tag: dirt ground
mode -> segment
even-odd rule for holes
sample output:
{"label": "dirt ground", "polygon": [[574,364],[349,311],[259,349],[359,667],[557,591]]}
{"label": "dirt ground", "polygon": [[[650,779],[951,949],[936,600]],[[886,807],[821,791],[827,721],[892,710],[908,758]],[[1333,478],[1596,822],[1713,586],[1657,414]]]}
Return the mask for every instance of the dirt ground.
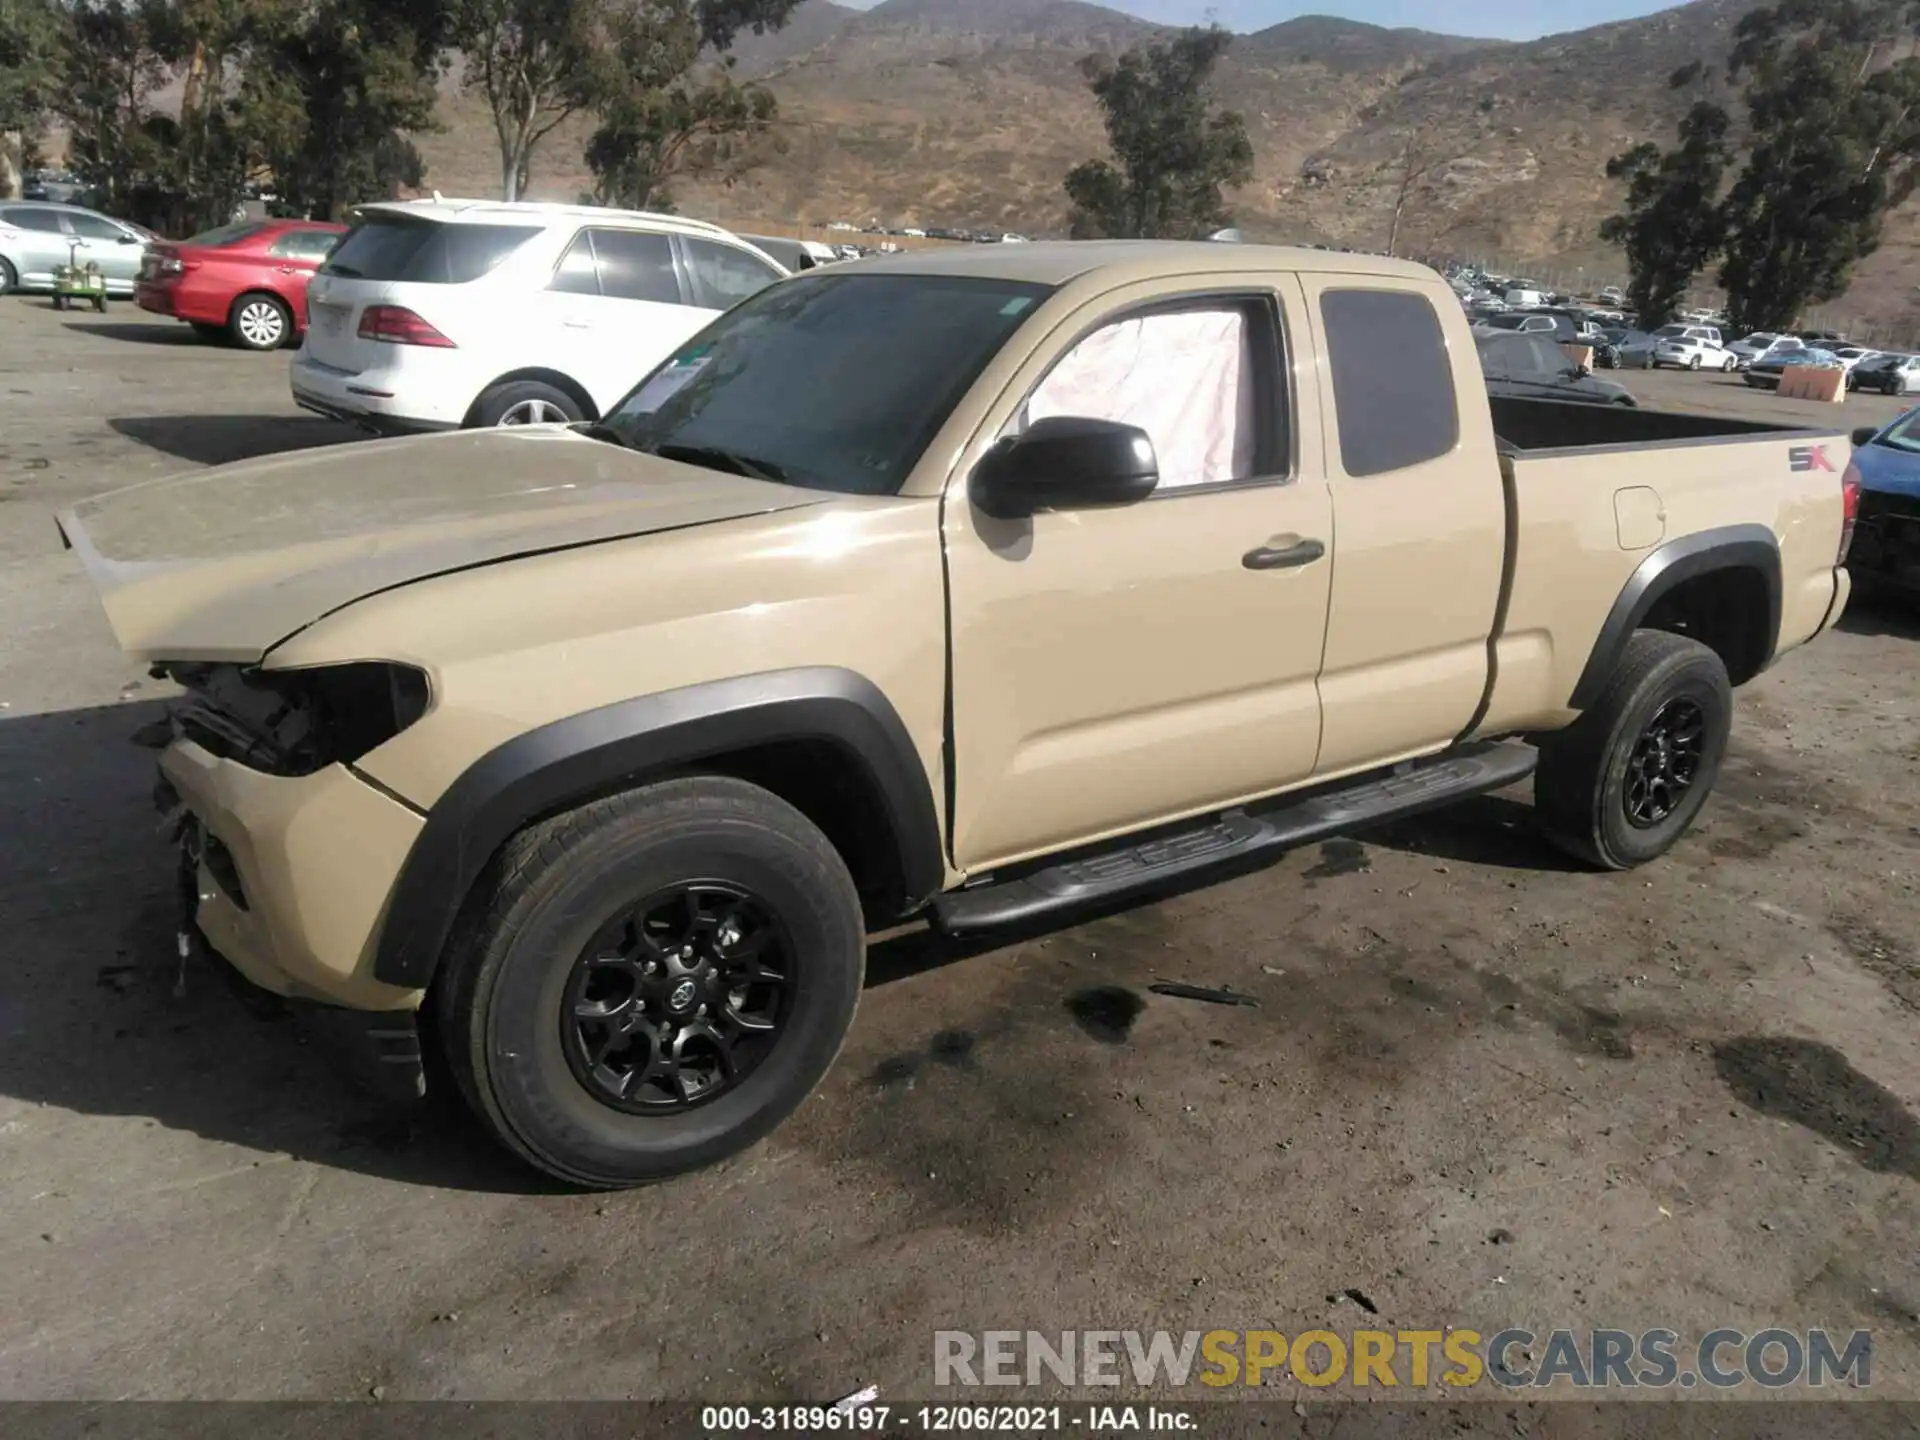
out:
{"label": "dirt ground", "polygon": [[[972,953],[911,933],[877,945],[855,1034],[823,1091],[772,1139],[722,1169],[611,1198],[558,1193],[501,1158],[450,1108],[395,1114],[358,1097],[287,1023],[254,1019],[207,970],[180,974],[172,953],[168,863],[149,802],[151,758],[127,737],[159,711],[152,684],[117,654],[92,594],[51,523],[56,506],[152,475],[304,446],[368,442],[289,406],[284,359],[211,348],[120,305],[105,319],[0,301],[0,1292],[0,1398],[835,1398],[871,1382],[888,1397],[930,1397],[935,1329],[1498,1328],[1865,1328],[1874,1331],[1873,1394],[1920,1399],[1920,966],[1919,611],[1867,607],[1741,693],[1733,758],[1701,826],[1666,860],[1634,875],[1574,871],[1534,836],[1523,790],[1355,840],[1338,840],[1175,897]],[[1840,410],[1757,395],[1725,377],[1629,375],[1648,401],[1826,421]],[[1261,1003],[1235,1009],[1148,993],[1160,978],[1235,987]],[[1890,417],[1897,402],[1853,400],[1849,423]]]}

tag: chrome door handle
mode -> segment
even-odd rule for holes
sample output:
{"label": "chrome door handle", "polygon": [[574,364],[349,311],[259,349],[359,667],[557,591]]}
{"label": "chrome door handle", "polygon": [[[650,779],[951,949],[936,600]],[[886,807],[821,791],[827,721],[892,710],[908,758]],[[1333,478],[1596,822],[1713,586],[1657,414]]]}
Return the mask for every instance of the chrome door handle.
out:
{"label": "chrome door handle", "polygon": [[1303,539],[1289,546],[1281,547],[1259,547],[1243,555],[1243,567],[1255,570],[1294,568],[1313,563],[1325,555],[1325,545],[1317,539]]}

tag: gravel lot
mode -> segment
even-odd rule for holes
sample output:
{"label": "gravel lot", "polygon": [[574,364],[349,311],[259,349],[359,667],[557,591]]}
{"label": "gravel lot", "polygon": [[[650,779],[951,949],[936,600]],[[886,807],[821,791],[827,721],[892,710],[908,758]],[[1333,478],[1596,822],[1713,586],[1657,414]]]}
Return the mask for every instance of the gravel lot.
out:
{"label": "gravel lot", "polygon": [[[774,1138],[727,1167],[649,1191],[605,1198],[555,1193],[499,1157],[450,1109],[386,1112],[355,1095],[288,1023],[254,1019],[209,971],[178,973],[172,952],[168,862],[148,800],[151,758],[126,737],[160,708],[153,684],[122,659],[50,516],[57,505],[153,475],[297,447],[365,442],[288,404],[284,360],[211,348],[119,305],[107,319],[0,301],[0,882],[0,1397],[831,1399],[873,1382],[889,1397],[930,1396],[934,1329],[1475,1327],[1871,1328],[1876,1395],[1920,1399],[1920,898],[1919,613],[1868,607],[1741,693],[1733,759],[1702,825],[1663,863],[1624,877],[1573,872],[1532,835],[1524,795],[1502,795],[1077,926],[968,954],[912,933],[879,944],[854,1038],[822,1093]],[[1631,373],[1624,380],[1649,403],[1828,421],[1841,410],[1755,394],[1727,377]],[[1146,994],[1157,978],[1232,985],[1261,1007],[1227,1008]],[[1854,399],[1848,423],[1888,418],[1898,402]]]}

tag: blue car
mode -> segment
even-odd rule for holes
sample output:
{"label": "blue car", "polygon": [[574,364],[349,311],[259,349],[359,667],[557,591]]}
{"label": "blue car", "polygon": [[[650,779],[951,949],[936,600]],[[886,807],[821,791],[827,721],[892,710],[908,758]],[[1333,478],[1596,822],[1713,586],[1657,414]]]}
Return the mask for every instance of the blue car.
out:
{"label": "blue car", "polygon": [[1846,566],[1858,581],[1911,592],[1920,592],[1920,408],[1915,408],[1882,429],[1863,428],[1853,432],[1853,466],[1861,485],[1856,527]]}

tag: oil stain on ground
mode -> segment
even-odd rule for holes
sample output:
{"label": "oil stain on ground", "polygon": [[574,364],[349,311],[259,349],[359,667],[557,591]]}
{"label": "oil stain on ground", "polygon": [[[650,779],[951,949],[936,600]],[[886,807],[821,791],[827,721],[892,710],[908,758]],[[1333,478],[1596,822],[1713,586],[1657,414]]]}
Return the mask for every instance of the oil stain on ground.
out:
{"label": "oil stain on ground", "polygon": [[1868,1170],[1920,1180],[1920,1123],[1895,1095],[1859,1071],[1836,1049],[1816,1042],[1784,1037],[1744,1037],[1715,1046],[1715,1070],[1740,1101],[1760,1113],[1800,1124],[1843,1148]]}
{"label": "oil stain on ground", "polygon": [[1324,842],[1321,846],[1319,862],[1304,872],[1305,879],[1315,880],[1365,872],[1371,870],[1371,862],[1365,847],[1358,842],[1346,839],[1335,839]]}
{"label": "oil stain on ground", "polygon": [[1135,992],[1121,986],[1099,986],[1077,992],[1068,997],[1064,1005],[1082,1031],[1094,1039],[1106,1044],[1119,1045],[1127,1041],[1134,1023],[1145,1007],[1145,1001]]}

